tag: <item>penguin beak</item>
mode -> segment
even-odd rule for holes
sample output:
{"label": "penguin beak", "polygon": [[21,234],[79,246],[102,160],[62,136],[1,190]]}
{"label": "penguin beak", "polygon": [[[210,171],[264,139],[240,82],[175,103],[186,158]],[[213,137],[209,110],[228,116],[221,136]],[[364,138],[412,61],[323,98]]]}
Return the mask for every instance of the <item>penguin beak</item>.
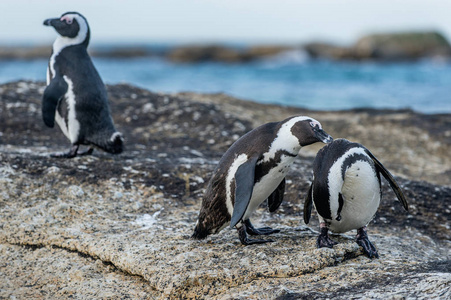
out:
{"label": "penguin beak", "polygon": [[49,19],[46,19],[43,23],[43,25],[48,26],[49,26],[55,27],[56,22],[61,22],[59,18],[53,18]]}
{"label": "penguin beak", "polygon": [[326,144],[331,143],[333,140],[332,136],[331,136],[324,131],[323,129],[319,129],[319,128],[315,130],[316,136],[319,140]]}

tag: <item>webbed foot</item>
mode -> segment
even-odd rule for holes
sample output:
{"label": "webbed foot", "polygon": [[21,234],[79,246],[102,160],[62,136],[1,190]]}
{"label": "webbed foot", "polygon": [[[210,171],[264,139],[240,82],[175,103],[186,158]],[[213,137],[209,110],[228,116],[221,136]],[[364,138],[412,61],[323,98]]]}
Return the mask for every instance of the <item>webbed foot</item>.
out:
{"label": "webbed foot", "polygon": [[247,235],[247,227],[245,223],[246,222],[242,222],[242,226],[239,228],[237,228],[239,236],[240,242],[244,245],[261,244],[271,242],[275,242],[272,240],[252,239],[249,239]]}
{"label": "webbed foot", "polygon": [[244,221],[244,223],[246,227],[246,233],[250,235],[267,235],[280,232],[280,230],[278,229],[274,229],[270,227],[255,228],[252,224],[249,219],[248,219]]}
{"label": "webbed foot", "polygon": [[363,248],[363,252],[370,258],[379,258],[379,256],[377,250],[373,244],[369,241],[368,236],[366,231],[366,227],[362,227],[357,230],[356,243]]}
{"label": "webbed foot", "polygon": [[56,153],[50,154],[50,157],[57,158],[72,158],[76,156],[78,151],[79,145],[73,145],[69,151],[68,152]]}
{"label": "webbed foot", "polygon": [[328,228],[326,227],[321,227],[320,230],[320,234],[317,239],[317,243],[316,243],[318,248],[322,248],[325,247],[329,248],[333,248],[334,245],[338,244],[338,243],[330,238],[328,234]]}
{"label": "webbed foot", "polygon": [[78,154],[76,155],[81,156],[91,155],[93,153],[94,149],[94,148],[91,147],[86,150],[82,152],[78,152]]}
{"label": "webbed foot", "polygon": [[73,158],[77,156],[77,155],[80,156],[90,155],[93,153],[94,149],[91,147],[87,150],[82,152],[78,152],[79,146],[80,145],[73,145],[69,151],[68,152],[56,153],[50,154],[50,157],[57,158]]}

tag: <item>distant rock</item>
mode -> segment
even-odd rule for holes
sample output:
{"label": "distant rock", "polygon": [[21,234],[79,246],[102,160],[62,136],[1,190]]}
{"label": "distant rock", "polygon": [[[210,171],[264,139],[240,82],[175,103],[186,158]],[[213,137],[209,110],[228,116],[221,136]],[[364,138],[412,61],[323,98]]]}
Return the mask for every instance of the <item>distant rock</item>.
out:
{"label": "distant rock", "polygon": [[[231,63],[240,63],[275,55],[293,49],[292,47],[275,45],[264,45],[245,47],[234,47],[223,45],[195,45],[167,46],[157,47],[137,45],[119,45],[105,46],[101,45],[88,48],[89,53],[94,57],[115,58],[155,57],[161,57],[177,63],[193,63],[209,61],[213,61]],[[26,46],[22,47],[18,46],[10,46],[0,47],[0,59],[8,60],[9,59],[28,59],[49,58],[52,50],[52,45],[44,46]]]}
{"label": "distant rock", "polygon": [[240,62],[248,60],[248,58],[244,56],[237,50],[228,47],[217,45],[210,45],[206,46],[199,45],[195,45],[191,46],[182,46],[171,49],[166,56],[170,61],[186,63],[187,62],[196,62],[213,61],[236,62]]}
{"label": "distant rock", "polygon": [[[9,60],[13,59],[22,60],[39,59],[44,58],[48,59],[50,57],[52,50],[52,45],[50,44],[45,46],[8,46],[0,47],[0,60]],[[152,56],[157,55],[147,47],[143,46],[135,46],[119,46],[107,47],[103,46],[97,47],[92,47],[88,49],[89,53],[94,57],[124,58]]]}
{"label": "distant rock", "polygon": [[120,47],[95,47],[89,50],[90,54],[94,57],[122,58],[127,58],[144,57],[153,56],[156,54],[152,50],[147,47],[142,46],[122,46]]}
{"label": "distant rock", "polygon": [[256,45],[245,49],[244,54],[253,59],[259,59],[267,57],[275,56],[282,53],[294,50],[296,50],[296,47],[291,46],[277,45]]}
{"label": "distant rock", "polygon": [[52,46],[48,45],[49,46],[20,47],[22,46],[8,46],[0,47],[0,60],[22,59],[23,60],[41,58],[50,58]]}
{"label": "distant rock", "polygon": [[279,53],[287,51],[291,49],[290,47],[273,45],[255,46],[242,49],[219,45],[194,45],[192,46],[182,46],[174,48],[166,55],[168,59],[174,62],[180,62],[184,63],[191,62],[191,63],[198,62],[212,61],[233,63],[249,61],[279,54]]}
{"label": "distant rock", "polygon": [[437,32],[408,32],[406,33],[380,34],[373,34],[360,38],[352,48],[357,58],[362,59],[402,60],[412,60],[427,57],[451,57],[451,48],[449,43],[443,35]]}
{"label": "distant rock", "polygon": [[336,46],[328,43],[307,43],[304,47],[311,57],[316,58],[324,58],[336,60],[372,60],[389,61],[398,60],[396,61],[415,60],[425,58],[451,59],[451,48],[449,43],[443,35],[437,32],[408,32],[404,33],[373,34],[362,37],[353,45],[349,47]]}
{"label": "distant rock", "polygon": [[315,59],[320,58],[332,59],[336,60],[349,59],[355,59],[354,54],[351,48],[343,47],[330,44],[321,42],[313,42],[304,45],[304,48],[310,57]]}
{"label": "distant rock", "polygon": [[[220,44],[202,45],[157,46],[147,45],[105,45],[90,47],[89,52],[94,57],[121,58],[150,57],[159,57],[175,63],[193,63],[206,62],[243,63],[273,56],[294,50],[305,50],[310,57],[337,60],[346,60],[361,61],[365,60],[384,61],[410,61],[425,58],[429,58],[451,60],[451,46],[444,36],[438,32],[417,32],[374,34],[363,36],[352,46],[340,46],[325,42],[311,42],[301,46],[275,45],[259,45],[244,47],[238,47]],[[51,52],[51,45],[24,47],[14,47],[8,46],[0,47],[0,59],[25,59],[48,58]]]}

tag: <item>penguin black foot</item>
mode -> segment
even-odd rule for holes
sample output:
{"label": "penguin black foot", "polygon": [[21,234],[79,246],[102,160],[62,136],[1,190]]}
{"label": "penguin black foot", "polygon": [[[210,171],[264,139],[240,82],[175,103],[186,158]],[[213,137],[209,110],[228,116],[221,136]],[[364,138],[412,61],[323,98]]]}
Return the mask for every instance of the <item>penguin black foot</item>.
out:
{"label": "penguin black foot", "polygon": [[247,235],[247,231],[246,224],[243,222],[241,227],[237,229],[238,231],[240,242],[244,245],[261,244],[270,242],[274,242],[273,240],[269,240],[253,239],[249,239]]}
{"label": "penguin black foot", "polygon": [[91,155],[93,153],[94,149],[94,148],[91,147],[87,150],[82,152],[78,152],[77,154],[78,156],[82,156]]}
{"label": "penguin black foot", "polygon": [[79,146],[80,145],[73,145],[69,151],[68,152],[58,153],[51,154],[50,156],[54,158],[73,158],[77,156],[77,155],[80,156],[90,155],[93,153],[94,149],[91,147],[87,150],[82,152],[78,152]]}
{"label": "penguin black foot", "polygon": [[271,227],[255,228],[252,224],[249,219],[248,219],[244,221],[244,222],[246,229],[246,233],[250,235],[267,235],[280,232],[280,230],[278,229],[272,229]]}
{"label": "penguin black foot", "polygon": [[79,145],[73,145],[69,151],[68,152],[58,153],[51,154],[50,156],[54,158],[72,158],[76,156],[78,151]]}
{"label": "penguin black foot", "polygon": [[357,233],[356,242],[359,246],[363,247],[363,252],[370,258],[379,258],[379,256],[377,250],[373,244],[369,241],[367,233],[365,227],[357,229]]}
{"label": "penguin black foot", "polygon": [[320,235],[318,236],[317,243],[316,243],[318,248],[322,248],[325,247],[329,248],[333,248],[334,245],[338,244],[338,243],[331,239],[328,234],[328,228],[326,227],[321,227],[320,230]]}

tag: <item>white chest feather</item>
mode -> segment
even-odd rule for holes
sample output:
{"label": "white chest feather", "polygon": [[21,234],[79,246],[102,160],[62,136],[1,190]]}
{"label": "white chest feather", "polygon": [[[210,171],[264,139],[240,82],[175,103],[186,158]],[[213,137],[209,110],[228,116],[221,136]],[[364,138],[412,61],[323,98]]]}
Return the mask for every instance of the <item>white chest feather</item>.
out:
{"label": "white chest feather", "polygon": [[367,161],[355,161],[346,171],[341,191],[343,199],[343,206],[340,214],[342,219],[337,222],[336,217],[338,213],[337,210],[332,211],[334,216],[330,222],[330,229],[335,232],[346,232],[353,229],[357,229],[367,225],[371,220],[375,214],[380,204],[380,184],[373,168]]}
{"label": "white chest feather", "polygon": [[329,190],[330,197],[329,202],[330,208],[332,215],[332,219],[335,219],[337,216],[337,212],[339,208],[339,193],[341,192],[344,182],[342,175],[342,167],[346,159],[354,155],[362,155],[360,154],[366,155],[363,148],[352,148],[339,158],[331,167],[327,178],[327,182]]}
{"label": "white chest feather", "polygon": [[55,114],[55,120],[61,129],[64,135],[73,143],[77,142],[79,134],[80,128],[80,124],[76,117],[76,113],[75,106],[76,104],[75,95],[73,91],[73,83],[67,76],[63,76],[64,79],[68,85],[68,89],[64,97],[61,101],[66,101],[68,111],[67,112],[68,115],[67,122],[62,117],[57,110]]}

